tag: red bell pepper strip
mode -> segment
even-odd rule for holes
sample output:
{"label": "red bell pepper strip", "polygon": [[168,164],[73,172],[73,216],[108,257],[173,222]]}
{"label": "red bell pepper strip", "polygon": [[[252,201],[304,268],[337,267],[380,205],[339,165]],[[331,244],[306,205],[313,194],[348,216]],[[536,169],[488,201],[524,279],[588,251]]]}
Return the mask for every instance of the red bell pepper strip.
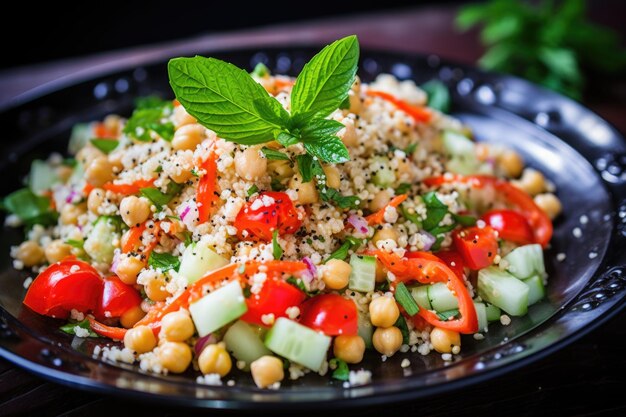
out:
{"label": "red bell pepper strip", "polygon": [[205,175],[199,180],[196,197],[196,201],[198,208],[198,215],[200,223],[203,223],[209,220],[209,216],[213,207],[219,196],[217,193],[217,166],[216,161],[217,157],[213,151],[202,165],[202,169],[206,171]]}
{"label": "red bell pepper strip", "polygon": [[100,336],[107,337],[111,339],[120,341],[124,340],[127,329],[124,328],[108,326],[99,322],[94,318],[90,316],[87,316],[90,324],[91,329]]}
{"label": "red bell pepper strip", "polygon": [[507,203],[518,210],[527,220],[533,229],[534,241],[540,244],[545,248],[551,239],[553,231],[553,226],[549,217],[542,209],[537,206],[533,200],[527,193],[508,182],[493,176],[483,175],[473,175],[469,176],[453,175],[445,175],[426,179],[422,182],[428,186],[439,186],[445,183],[452,183],[456,182],[461,183],[468,184],[474,188],[493,187],[505,201]]}
{"label": "red bell pepper strip", "polygon": [[432,118],[432,112],[428,108],[416,106],[410,104],[404,101],[399,99],[391,94],[382,91],[374,90],[367,90],[366,94],[373,96],[382,98],[387,101],[388,101],[394,105],[399,109],[411,116],[415,121],[420,122],[429,122]]}
{"label": "red bell pepper strip", "polygon": [[394,283],[415,280],[424,284],[440,282],[446,283],[448,287],[458,297],[459,310],[461,317],[457,319],[442,321],[434,312],[421,308],[417,314],[433,326],[466,334],[475,333],[478,329],[477,314],[471,297],[463,280],[456,275],[453,271],[440,260],[436,261],[430,258],[402,258],[397,255],[380,250],[375,250],[368,253],[375,255],[380,262],[391,272],[396,276]]}
{"label": "red bell pepper strip", "polygon": [[103,185],[103,187],[106,191],[110,191],[118,194],[127,195],[131,195],[139,193],[142,188],[147,188],[153,186],[156,179],[152,178],[153,179],[144,179],[138,180],[130,184],[116,184],[112,182],[108,182]]}
{"label": "red bell pepper strip", "polygon": [[400,204],[406,200],[408,196],[407,194],[402,194],[397,196],[396,196],[384,207],[378,211],[366,217],[365,218],[369,225],[375,225],[380,224],[384,222],[384,218],[385,210],[389,207],[393,207],[397,208]]}

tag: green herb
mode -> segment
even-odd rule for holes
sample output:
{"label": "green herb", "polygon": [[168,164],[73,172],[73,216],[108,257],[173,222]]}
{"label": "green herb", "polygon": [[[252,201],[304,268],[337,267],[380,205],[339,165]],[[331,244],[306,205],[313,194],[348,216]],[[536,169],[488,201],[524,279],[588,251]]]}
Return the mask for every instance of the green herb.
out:
{"label": "green herb", "polygon": [[323,201],[328,202],[332,201],[339,207],[345,209],[355,209],[359,208],[360,200],[357,196],[345,196],[341,194],[338,190],[324,186],[320,192],[320,196]]}
{"label": "green herb", "polygon": [[339,105],[339,109],[345,110],[350,109],[351,104],[350,103],[350,96],[348,95],[344,101]]}
{"label": "green herb", "polygon": [[420,227],[422,226],[422,223],[417,213],[410,213],[406,207],[403,206],[405,205],[400,205],[400,211],[403,217]]}
{"label": "green herb", "polygon": [[167,187],[167,192],[165,193],[156,188],[142,188],[140,191],[141,195],[148,199],[156,206],[158,210],[161,210],[163,206],[167,205],[173,198],[181,192],[183,185],[170,181]]}
{"label": "green herb", "polygon": [[168,253],[160,253],[152,251],[148,259],[148,265],[155,269],[159,269],[164,272],[170,270],[174,270],[178,272],[181,262],[179,257],[172,255]]}
{"label": "green herb", "polygon": [[251,75],[261,78],[265,78],[270,76],[270,71],[268,67],[264,64],[262,62],[258,62],[255,67],[251,73]]}
{"label": "green herb", "polygon": [[400,315],[394,326],[398,328],[401,332],[403,340],[403,344],[408,344],[410,339],[409,338],[409,331],[408,326],[404,317],[405,316]]}
{"label": "green herb", "polygon": [[437,197],[435,192],[431,191],[424,195],[422,199],[427,209],[427,217],[422,223],[423,229],[429,232],[436,228],[443,219],[448,212],[448,206],[441,202]]}
{"label": "green herb", "polygon": [[263,147],[261,150],[263,153],[266,159],[271,160],[290,160],[289,156],[282,152],[267,147]]}
{"label": "green herb", "polygon": [[57,212],[51,209],[50,204],[50,199],[46,197],[36,195],[29,188],[24,188],[11,193],[2,200],[1,208],[17,216],[28,228],[38,224],[45,226],[50,226],[56,224],[58,216]]}
{"label": "green herb", "polygon": [[440,320],[445,321],[446,321],[459,315],[459,310],[457,309],[452,309],[454,310],[450,310],[442,312],[438,312],[436,313]]}
{"label": "green herb", "polygon": [[450,109],[450,94],[448,88],[445,84],[438,80],[431,80],[420,87],[427,93],[428,99],[427,103],[429,107],[436,109],[444,113],[448,113]]}
{"label": "green herb", "polygon": [[252,185],[246,192],[248,197],[250,197],[259,191],[259,189],[256,185]]}
{"label": "green herb", "polygon": [[279,260],[282,258],[283,252],[283,251],[278,241],[278,229],[277,229],[273,231],[272,238],[272,245],[273,255],[275,260]]}
{"label": "green herb", "polygon": [[419,308],[417,304],[409,292],[404,283],[400,282],[396,287],[395,291],[394,296],[396,300],[404,309],[408,315],[413,316],[419,312]]}
{"label": "green herb", "polygon": [[286,186],[282,184],[281,180],[277,178],[273,177],[271,179],[270,186],[273,191],[282,191],[286,189]]}
{"label": "green herb", "polygon": [[410,155],[414,153],[417,148],[418,144],[416,143],[411,143],[404,149],[404,153],[408,155]]}
{"label": "green herb", "polygon": [[119,141],[114,139],[105,139],[93,138],[95,139],[91,139],[91,143],[97,148],[103,152],[103,153],[108,154],[118,147],[119,143]]}
{"label": "green herb", "polygon": [[172,102],[159,99],[155,97],[138,99],[137,103],[137,107],[125,125],[123,132],[135,139],[141,141],[148,142],[152,140],[150,132],[153,132],[169,142],[173,139],[175,129],[172,122],[163,122],[162,119],[168,116],[172,112],[173,108]]}
{"label": "green herb", "polygon": [[390,281],[386,280],[376,286],[376,290],[379,291],[385,292],[389,290],[390,288],[389,282]]}
{"label": "green herb", "polygon": [[[154,172],[156,173],[160,173],[163,172],[163,168],[162,165],[159,165],[155,170]],[[193,175],[193,172],[192,173]]]}
{"label": "green herb", "polygon": [[342,127],[341,123],[324,119],[345,101],[355,78],[359,53],[359,48],[356,36],[349,36],[327,46],[307,63],[297,78],[291,94],[291,115],[246,72],[229,63],[212,58],[197,57],[191,58],[177,58],[170,61],[168,65],[170,83],[178,99],[188,112],[206,127],[214,131],[222,138],[245,145],[264,143],[275,139],[285,147],[302,142],[307,152],[326,162],[337,163],[346,162],[349,158],[348,151],[336,134]]}
{"label": "green herb", "polygon": [[346,362],[338,358],[334,358],[329,361],[329,366],[334,369],[332,374],[332,378],[342,381],[347,381],[349,378],[349,374],[350,370]]}
{"label": "green herb", "polygon": [[76,331],[75,328],[78,327],[84,329],[88,331],[88,337],[100,337],[91,329],[90,324],[88,319],[84,319],[83,321],[79,322],[69,322],[59,328],[62,332],[72,335],[76,335]]}
{"label": "green herb", "polygon": [[184,244],[186,247],[192,244],[192,233],[189,231],[186,230],[182,232],[182,233],[184,240]]}
{"label": "green herb", "polygon": [[407,193],[411,188],[412,187],[411,184],[405,183],[401,183],[395,190],[395,194],[398,195]]}
{"label": "green herb", "polygon": [[303,282],[300,278],[290,277],[285,281],[290,284],[294,286],[302,291],[309,297],[315,296],[320,292],[318,291],[309,291]]}
{"label": "green herb", "polygon": [[584,82],[581,68],[587,68],[600,73],[618,73],[626,68],[626,52],[622,46],[622,42],[618,33],[589,21],[586,16],[586,5],[584,0],[573,0],[561,1],[545,0],[534,2],[506,0],[493,0],[479,4],[463,7],[457,17],[457,25],[462,30],[466,30],[478,24],[483,24],[481,39],[488,49],[478,63],[484,68],[519,75],[575,98],[581,98]]}
{"label": "green herb", "polygon": [[314,160],[311,155],[307,154],[304,154],[295,156],[296,161],[303,183],[306,183],[311,181],[313,177],[312,169]]}
{"label": "green herb", "polygon": [[197,171],[196,172],[195,168],[192,168],[190,172],[191,172],[191,174],[195,177],[199,177],[199,175]]}
{"label": "green herb", "polygon": [[466,215],[452,214],[453,219],[459,224],[466,227],[474,226],[476,224],[477,220],[476,216]]}
{"label": "green herb", "polygon": [[75,248],[80,249],[82,250],[84,246],[84,240],[80,240],[68,239],[64,241],[66,242],[65,243]]}
{"label": "green herb", "polygon": [[324,262],[325,263],[332,259],[345,260],[349,254],[350,250],[354,251],[358,250],[363,243],[362,239],[355,238],[351,236],[347,236],[346,239],[339,248],[332,253]]}
{"label": "green herb", "polygon": [[77,166],[77,162],[76,159],[72,158],[64,158],[61,163],[63,165],[69,167],[74,168]]}

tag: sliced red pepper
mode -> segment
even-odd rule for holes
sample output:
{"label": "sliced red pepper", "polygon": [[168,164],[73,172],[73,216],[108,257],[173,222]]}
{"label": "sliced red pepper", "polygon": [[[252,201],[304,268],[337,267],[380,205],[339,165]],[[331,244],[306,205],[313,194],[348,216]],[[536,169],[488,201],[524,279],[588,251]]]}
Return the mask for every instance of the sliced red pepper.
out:
{"label": "sliced red pepper", "polygon": [[209,220],[210,213],[219,197],[217,193],[217,166],[216,161],[217,157],[213,151],[202,165],[202,169],[206,171],[205,175],[199,180],[196,196],[196,200],[198,208],[198,215],[200,223],[203,223]]}
{"label": "sliced red pepper", "polygon": [[481,228],[475,226],[454,231],[452,236],[455,248],[463,258],[466,266],[473,270],[479,270],[492,265],[495,258],[498,252],[498,243],[495,231],[489,225]]}
{"label": "sliced red pepper", "polygon": [[91,329],[96,333],[101,336],[120,341],[124,340],[127,329],[124,328],[108,326],[98,321],[91,316],[87,316],[90,324]]}
{"label": "sliced red pepper", "polygon": [[435,254],[428,252],[419,251],[415,252],[406,252],[405,257],[410,259],[413,258],[419,258],[442,262],[446,264],[459,278],[464,279],[464,262],[462,257],[456,252],[448,250],[443,250],[445,251],[440,251]]}
{"label": "sliced red pepper", "polygon": [[147,179],[138,180],[130,184],[117,184],[112,182],[108,182],[103,185],[103,187],[106,191],[110,191],[118,194],[125,195],[131,195],[138,194],[142,188],[148,188],[152,186],[157,179],[153,178],[145,180]]}
{"label": "sliced red pepper", "polygon": [[247,312],[239,318],[247,322],[257,324],[263,326],[267,325],[262,320],[263,315],[273,314],[274,318],[287,317],[286,310],[291,307],[298,306],[305,300],[306,294],[294,286],[286,282],[280,277],[268,277],[264,283],[258,294],[251,294],[246,301],[248,308]]}
{"label": "sliced red pepper", "polygon": [[425,107],[421,107],[410,104],[404,101],[399,99],[391,94],[382,91],[374,90],[367,90],[366,94],[373,96],[382,98],[387,101],[391,103],[399,109],[411,116],[415,121],[420,122],[429,122],[432,118],[432,111]]}
{"label": "sliced red pepper", "polygon": [[402,258],[397,255],[380,250],[375,250],[368,253],[375,255],[380,262],[391,272],[396,276],[394,283],[415,280],[424,284],[440,282],[446,283],[448,287],[458,297],[459,310],[461,317],[456,319],[444,321],[440,320],[434,312],[421,308],[417,314],[433,326],[456,331],[466,334],[475,333],[478,329],[478,320],[473,301],[463,280],[442,262],[436,260],[424,258]]}
{"label": "sliced red pepper", "polygon": [[508,182],[493,176],[481,175],[464,176],[458,175],[445,175],[426,179],[422,182],[428,186],[439,186],[445,183],[453,183],[455,182],[468,184],[475,188],[482,188],[486,186],[493,187],[504,200],[509,205],[517,209],[526,219],[532,227],[535,242],[540,244],[545,248],[551,239],[553,231],[553,226],[549,217],[542,209],[537,206],[533,200],[527,193]]}
{"label": "sliced red pepper", "polygon": [[[296,209],[288,195],[284,192],[264,191],[244,205],[240,210],[236,217],[235,224],[238,230],[240,239],[249,239],[254,238],[266,241],[272,240],[274,230],[278,230],[279,235],[292,234],[296,232],[300,227],[302,223],[299,217]],[[263,201],[264,197],[269,197],[273,202],[267,206],[263,204],[257,204],[257,200]]]}
{"label": "sliced red pepper", "polygon": [[366,217],[365,218],[369,225],[375,225],[380,224],[384,222],[384,215],[387,207],[393,207],[397,208],[400,204],[406,200],[408,196],[407,194],[403,194],[396,196],[384,207],[378,211]]}
{"label": "sliced red pepper", "polygon": [[160,222],[154,222],[154,225],[152,229],[152,235],[156,237],[150,241],[147,245],[144,245],[141,239],[144,232],[147,228],[146,221],[138,226],[134,226],[129,229],[122,246],[122,253],[138,252],[148,257],[159,241],[158,237],[161,230],[160,226]]}
{"label": "sliced red pepper", "polygon": [[358,315],[356,305],[353,300],[347,299],[337,294],[331,293],[314,296],[300,306],[301,312],[300,323],[306,326],[330,336],[345,335],[356,335],[358,330]]}

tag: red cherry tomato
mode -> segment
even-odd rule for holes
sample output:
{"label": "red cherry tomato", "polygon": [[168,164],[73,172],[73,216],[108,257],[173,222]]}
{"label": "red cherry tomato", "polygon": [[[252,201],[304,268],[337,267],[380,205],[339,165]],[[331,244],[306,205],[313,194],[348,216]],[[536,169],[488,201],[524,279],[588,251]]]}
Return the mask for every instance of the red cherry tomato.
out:
{"label": "red cherry tomato", "polygon": [[281,279],[275,278],[267,278],[258,294],[251,294],[246,301],[248,308],[247,312],[240,319],[250,323],[266,326],[262,319],[262,315],[273,314],[275,318],[286,317],[286,309],[295,306],[300,306],[306,297],[306,294],[292,285],[285,282]]}
{"label": "red cherry tomato", "polygon": [[495,232],[490,226],[485,226],[484,228],[472,227],[459,230],[453,233],[453,239],[455,247],[458,252],[462,257],[466,266],[473,270],[478,270],[484,268],[493,264],[493,260],[497,254],[498,248],[498,244]]}
{"label": "red cherry tomato", "polygon": [[298,214],[292,202],[287,194],[282,192],[274,192],[268,191],[260,193],[257,197],[246,204],[239,212],[236,218],[235,223],[241,238],[249,238],[250,236],[266,241],[270,241],[274,230],[278,230],[280,235],[295,233],[301,227],[301,221],[298,217]]}
{"label": "red cherry tomato", "polygon": [[101,299],[98,308],[95,312],[96,317],[99,319],[113,318],[122,316],[128,310],[141,304],[142,299],[138,291],[133,287],[124,283],[116,276],[112,276],[104,279],[104,285]]}
{"label": "red cherry tomato", "polygon": [[349,335],[356,335],[358,328],[358,315],[355,303],[336,294],[322,294],[314,297],[303,303],[300,309],[301,313],[300,323],[315,330],[320,331],[327,335],[332,336],[340,335],[344,334]]}
{"label": "red cherry tomato", "polygon": [[483,220],[494,229],[498,231],[500,238],[509,241],[523,245],[533,243],[535,241],[532,228],[526,218],[521,214],[512,210],[503,209],[499,210],[492,210],[486,213],[482,217]]}
{"label": "red cherry tomato", "polygon": [[51,265],[36,277],[30,286],[23,303],[36,313],[57,318],[67,318],[71,310],[75,309],[83,313],[94,311],[98,306],[103,288],[103,281],[96,270],[88,263],[73,259],[68,259]]}

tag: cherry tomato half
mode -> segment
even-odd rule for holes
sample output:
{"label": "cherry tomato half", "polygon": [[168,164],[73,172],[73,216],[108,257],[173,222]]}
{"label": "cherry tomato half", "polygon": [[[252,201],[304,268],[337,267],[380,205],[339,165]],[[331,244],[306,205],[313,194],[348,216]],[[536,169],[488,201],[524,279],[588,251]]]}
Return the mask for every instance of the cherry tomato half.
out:
{"label": "cherry tomato half", "polygon": [[498,244],[495,232],[490,226],[485,226],[484,228],[472,227],[459,230],[453,233],[453,239],[455,248],[462,257],[466,266],[473,270],[478,270],[486,267],[492,265],[498,250]]}
{"label": "cherry tomato half", "polygon": [[306,294],[297,288],[281,279],[275,278],[267,278],[258,294],[251,294],[246,301],[248,308],[247,312],[240,319],[257,325],[267,326],[262,320],[262,315],[273,314],[275,318],[286,317],[286,309],[295,306],[300,306],[306,297]]}
{"label": "cherry tomato half", "polygon": [[116,276],[112,276],[104,279],[104,285],[101,299],[98,308],[95,312],[97,319],[115,318],[120,317],[128,310],[141,304],[142,299],[138,291],[133,287],[124,283]]}
{"label": "cherry tomato half", "polygon": [[499,210],[492,210],[486,213],[482,217],[483,220],[494,229],[498,231],[499,237],[505,240],[524,245],[532,243],[535,241],[532,228],[526,218],[521,214],[512,210],[503,209]]}
{"label": "cherry tomato half", "polygon": [[235,223],[241,238],[249,238],[250,236],[266,241],[271,241],[273,230],[278,230],[280,235],[295,233],[300,227],[302,223],[292,202],[286,193],[269,191],[261,193],[255,198],[242,207],[236,218]]}
{"label": "cherry tomato half", "polygon": [[67,318],[72,309],[85,313],[94,310],[98,307],[103,288],[103,282],[98,273],[92,266],[85,262],[73,259],[68,259],[51,265],[36,277],[30,286],[23,303],[36,313],[57,318]]}
{"label": "cherry tomato half", "polygon": [[349,335],[353,335],[357,334],[358,326],[358,315],[355,303],[336,294],[322,294],[314,297],[302,304],[301,308],[301,316],[300,323],[315,330],[320,331],[329,336],[334,336],[344,334]]}

